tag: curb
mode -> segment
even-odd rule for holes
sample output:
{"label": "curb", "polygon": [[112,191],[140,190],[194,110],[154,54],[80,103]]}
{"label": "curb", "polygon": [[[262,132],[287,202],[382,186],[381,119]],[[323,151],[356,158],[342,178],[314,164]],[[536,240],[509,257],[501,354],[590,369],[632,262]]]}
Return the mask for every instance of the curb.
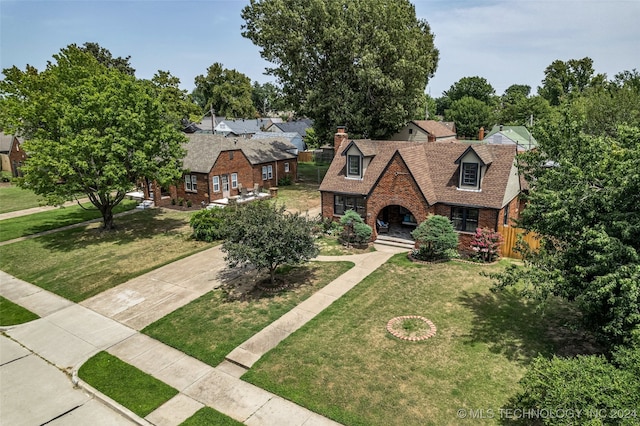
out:
{"label": "curb", "polygon": [[[79,368],[75,367],[74,368],[71,373],[71,380],[74,387],[81,389],[87,394],[99,401],[104,405],[140,426],[154,426],[154,424],[148,421],[97,390],[79,378],[77,373]],[[85,363],[83,361],[80,365]]]}

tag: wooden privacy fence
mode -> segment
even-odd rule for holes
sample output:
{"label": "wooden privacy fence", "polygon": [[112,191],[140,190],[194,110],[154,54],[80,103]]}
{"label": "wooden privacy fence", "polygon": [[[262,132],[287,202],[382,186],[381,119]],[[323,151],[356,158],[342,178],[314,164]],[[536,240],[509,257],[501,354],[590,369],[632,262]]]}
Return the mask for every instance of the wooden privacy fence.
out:
{"label": "wooden privacy fence", "polygon": [[299,151],[298,154],[298,161],[301,162],[313,162],[314,160],[314,153],[311,151]]}
{"label": "wooden privacy fence", "polygon": [[518,239],[518,235],[522,235],[523,239],[533,251],[539,248],[540,244],[537,234],[530,232],[526,234],[524,229],[515,227],[510,227],[498,226],[498,232],[503,236],[503,241],[500,247],[500,252],[502,257],[516,258],[521,259],[522,257],[520,253],[515,251],[516,243]]}

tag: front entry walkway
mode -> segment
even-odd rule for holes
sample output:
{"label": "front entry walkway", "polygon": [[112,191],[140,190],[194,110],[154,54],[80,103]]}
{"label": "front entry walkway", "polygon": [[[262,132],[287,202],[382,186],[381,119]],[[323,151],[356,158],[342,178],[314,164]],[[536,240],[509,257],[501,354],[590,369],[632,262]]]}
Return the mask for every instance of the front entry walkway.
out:
{"label": "front entry walkway", "polygon": [[[248,425],[337,425],[333,421],[244,381],[238,379],[257,359],[336,300],[401,249],[380,246],[378,251],[355,256],[319,257],[318,260],[348,260],[357,263],[354,267],[231,352],[228,358],[234,361],[211,367],[179,351],[136,331],[221,284],[220,271],[224,268],[220,249],[216,247],[173,263],[132,280],[77,305],[49,292],[0,271],[0,294],[40,315],[41,319],[6,329],[4,333],[27,350],[64,371],[75,372],[90,357],[101,350],[105,350],[179,390],[179,394],[143,419],[117,404],[110,402],[120,412],[138,424],[177,425],[204,406],[210,406]],[[8,406],[10,393],[2,379],[2,423],[13,415],[25,415],[18,406]],[[78,380],[87,391],[106,401],[110,400]],[[42,386],[37,382],[32,382],[33,387]]]}

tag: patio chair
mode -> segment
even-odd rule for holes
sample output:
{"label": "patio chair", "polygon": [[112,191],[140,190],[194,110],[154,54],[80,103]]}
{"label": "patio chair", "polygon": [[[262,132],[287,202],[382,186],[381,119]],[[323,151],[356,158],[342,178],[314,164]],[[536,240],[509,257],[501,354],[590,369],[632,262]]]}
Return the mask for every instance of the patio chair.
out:
{"label": "patio chair", "polygon": [[389,223],[387,222],[385,222],[379,219],[377,219],[376,222],[377,228],[377,232],[380,233],[388,233],[389,231]]}

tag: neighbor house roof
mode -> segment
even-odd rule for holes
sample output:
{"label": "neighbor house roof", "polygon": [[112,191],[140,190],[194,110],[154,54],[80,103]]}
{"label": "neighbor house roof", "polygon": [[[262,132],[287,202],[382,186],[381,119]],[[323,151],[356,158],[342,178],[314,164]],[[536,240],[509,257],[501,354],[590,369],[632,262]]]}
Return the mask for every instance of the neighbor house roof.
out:
{"label": "neighbor house roof", "polygon": [[5,153],[9,153],[11,150],[12,144],[14,139],[14,135],[5,134],[4,132],[0,132],[0,152]]}
{"label": "neighbor house roof", "polygon": [[[504,198],[509,180],[513,178],[513,166],[516,152],[511,146],[456,143],[421,143],[401,141],[386,141],[354,140],[342,144],[325,177],[319,189],[324,192],[355,194],[366,196],[370,194],[392,158],[397,155],[403,160],[430,205],[441,203],[499,209],[503,207]],[[483,177],[481,191],[463,191],[458,189],[458,178],[459,170],[456,161],[468,150],[473,150],[488,167]],[[346,162],[341,155],[350,144],[354,144],[363,152],[375,152],[366,170],[362,179],[345,179]]]}
{"label": "neighbor house roof", "polygon": [[456,132],[441,122],[433,120],[414,120],[413,122],[414,124],[435,137],[438,138],[456,137]]}
{"label": "neighbor house roof", "polygon": [[211,170],[221,152],[241,150],[245,156],[252,165],[260,164],[278,160],[296,159],[297,155],[290,153],[295,151],[296,147],[285,139],[275,136],[269,139],[227,138],[221,135],[206,133],[187,134],[188,141],[184,146],[187,152],[183,160],[183,168],[192,172],[207,173]]}
{"label": "neighbor house roof", "polygon": [[302,119],[300,120],[288,122],[274,123],[273,126],[277,127],[280,131],[285,132],[294,132],[299,134],[303,137],[305,137],[307,129],[313,126],[313,120],[309,119]]}
{"label": "neighbor house roof", "polygon": [[496,141],[494,135],[499,134],[505,137],[513,143],[523,147],[523,148],[530,149],[537,146],[537,141],[525,126],[511,126],[495,125],[485,137],[484,140],[489,140],[495,143],[504,143],[504,141]]}

